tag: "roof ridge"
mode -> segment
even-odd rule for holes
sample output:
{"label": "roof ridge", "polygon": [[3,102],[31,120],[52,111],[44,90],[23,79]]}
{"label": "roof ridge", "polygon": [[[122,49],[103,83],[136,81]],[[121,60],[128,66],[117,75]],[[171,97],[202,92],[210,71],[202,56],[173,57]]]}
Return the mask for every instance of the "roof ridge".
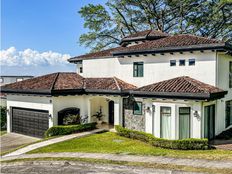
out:
{"label": "roof ridge", "polygon": [[55,84],[60,73],[61,72],[57,72],[53,82],[52,83],[50,90],[54,89]]}
{"label": "roof ridge", "polygon": [[[198,89],[197,89],[201,91],[204,91],[204,92],[209,93],[210,92],[203,89],[198,85],[194,83],[194,81],[202,84],[207,85],[209,84],[203,83],[204,82],[199,81],[188,76],[184,76],[184,79],[186,79],[186,77],[189,79],[189,80],[186,81]],[[191,80],[193,80],[192,82]],[[190,79],[192,79],[190,80]],[[210,85],[211,86],[211,85]]]}
{"label": "roof ridge", "polygon": [[152,29],[148,30],[148,33],[146,34],[146,38],[149,36],[152,31]]}
{"label": "roof ridge", "polygon": [[86,78],[83,78],[83,89],[86,89]]}
{"label": "roof ridge", "polygon": [[115,82],[117,87],[118,87],[119,90],[121,90],[121,89],[120,85],[119,85],[116,77],[114,76],[113,78]]}

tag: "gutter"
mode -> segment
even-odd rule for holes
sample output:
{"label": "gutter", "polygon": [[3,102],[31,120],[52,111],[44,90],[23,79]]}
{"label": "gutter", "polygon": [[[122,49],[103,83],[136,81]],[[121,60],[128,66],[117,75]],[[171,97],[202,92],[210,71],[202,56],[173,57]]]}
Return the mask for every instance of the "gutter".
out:
{"label": "gutter", "polygon": [[36,94],[40,95],[51,96],[51,92],[50,88],[49,90],[40,89],[42,90],[34,90],[26,89],[28,90],[19,89],[21,90],[16,89],[12,89],[2,88],[1,91],[1,93],[5,93],[16,94]]}
{"label": "gutter", "polygon": [[175,99],[183,99],[190,100],[188,99],[197,100],[213,100],[217,99],[222,98],[227,94],[227,91],[225,91],[217,93],[183,93],[164,92],[155,92],[137,91],[132,91],[130,94],[136,97],[140,97],[157,98]]}

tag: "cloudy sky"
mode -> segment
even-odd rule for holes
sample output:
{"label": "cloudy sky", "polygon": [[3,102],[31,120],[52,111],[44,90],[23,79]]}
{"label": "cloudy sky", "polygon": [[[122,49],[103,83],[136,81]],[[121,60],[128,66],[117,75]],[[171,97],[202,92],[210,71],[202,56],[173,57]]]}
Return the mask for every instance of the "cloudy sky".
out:
{"label": "cloudy sky", "polygon": [[1,43],[0,57],[1,69],[1,75],[41,75],[53,72],[64,71],[75,71],[75,66],[67,62],[67,58],[89,52],[88,48],[79,47],[78,40],[79,36],[87,30],[83,28],[83,20],[77,12],[79,11],[81,7],[90,3],[104,3],[106,0],[36,0],[1,0]]}

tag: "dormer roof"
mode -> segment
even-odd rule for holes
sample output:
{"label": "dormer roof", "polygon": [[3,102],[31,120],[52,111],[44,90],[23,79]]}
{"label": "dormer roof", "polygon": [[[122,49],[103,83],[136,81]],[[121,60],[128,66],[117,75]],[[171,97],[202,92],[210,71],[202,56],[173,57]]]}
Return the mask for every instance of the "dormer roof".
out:
{"label": "dormer roof", "polygon": [[158,30],[146,30],[144,31],[138,32],[127,36],[122,39],[120,43],[121,46],[125,46],[131,42],[147,41],[151,40],[155,40],[169,36],[169,34],[163,32]]}

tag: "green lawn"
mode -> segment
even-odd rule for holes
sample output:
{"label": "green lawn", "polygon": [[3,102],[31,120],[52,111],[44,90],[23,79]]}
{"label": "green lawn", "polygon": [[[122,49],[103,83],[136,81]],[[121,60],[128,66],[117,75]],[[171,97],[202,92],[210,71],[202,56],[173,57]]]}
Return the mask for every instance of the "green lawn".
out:
{"label": "green lawn", "polygon": [[105,132],[107,133],[96,134],[86,137],[78,139],[74,139],[67,141],[51,145],[29,152],[30,153],[36,153],[59,152],[85,152],[100,153],[133,154],[144,155],[167,156],[173,157],[192,158],[198,158],[218,160],[232,160],[232,151],[218,150],[194,150],[196,151],[191,150],[185,151],[187,150],[175,150],[165,149],[154,147],[150,145],[137,140],[134,140],[119,136],[114,133],[110,132]]}

